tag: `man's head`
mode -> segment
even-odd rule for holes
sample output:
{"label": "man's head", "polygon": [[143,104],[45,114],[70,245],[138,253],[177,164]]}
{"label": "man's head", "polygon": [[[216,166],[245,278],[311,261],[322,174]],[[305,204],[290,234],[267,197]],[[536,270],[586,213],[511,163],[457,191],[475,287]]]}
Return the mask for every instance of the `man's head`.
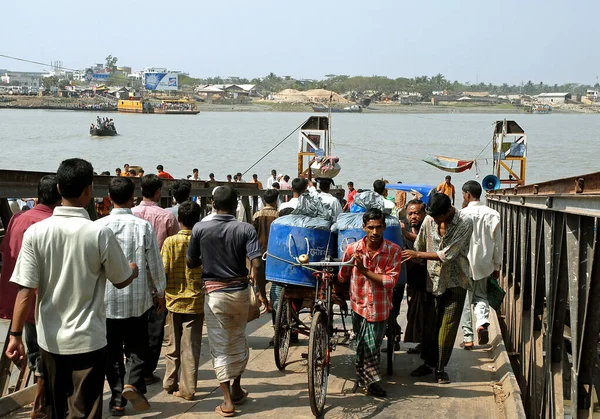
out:
{"label": "man's head", "polygon": [[180,204],[188,200],[190,195],[191,187],[191,182],[188,180],[181,179],[176,181],[172,188],[172,194],[178,204]]}
{"label": "man's head", "polygon": [[377,193],[383,196],[387,195],[386,194],[386,190],[385,185],[386,185],[384,181],[380,179],[377,180],[373,182],[373,190]]}
{"label": "man's head", "polygon": [[366,233],[366,241],[377,246],[380,244],[383,239],[383,233],[386,227],[385,217],[382,211],[376,208],[371,208],[364,213],[363,218],[363,229]]}
{"label": "man's head", "polygon": [[122,172],[120,168],[116,168],[115,170],[116,176],[120,176]]}
{"label": "man's head", "polygon": [[277,189],[269,189],[265,191],[264,198],[265,202],[269,205],[275,207],[277,207],[277,202],[279,195],[279,193]]}
{"label": "man's head", "polygon": [[320,179],[319,182],[319,186],[321,191],[327,193],[329,193],[331,185],[331,180],[329,179]]}
{"label": "man's head", "polygon": [[289,182],[290,178],[290,176],[288,175],[284,175],[283,179],[286,183]]}
{"label": "man's head", "polygon": [[298,197],[307,190],[308,186],[308,182],[306,179],[302,178],[296,178],[292,181],[292,185],[291,185],[293,193],[295,197]]}
{"label": "man's head", "polygon": [[447,221],[454,215],[454,213],[450,198],[446,195],[442,193],[434,193],[430,198],[426,208],[426,213],[432,217],[437,224]]}
{"label": "man's head", "polygon": [[277,171],[274,169],[272,169],[271,172],[272,177],[275,178],[276,178],[277,174]]}
{"label": "man's head", "polygon": [[137,176],[137,173],[135,169],[129,169],[129,171],[128,171],[130,175],[134,177]]}
{"label": "man's head", "polygon": [[56,173],[59,192],[63,198],[72,199],[83,197],[88,194],[90,198],[92,194],[93,168],[91,164],[85,160],[78,158],[73,158],[62,161]]}
{"label": "man's head", "polygon": [[406,206],[408,220],[411,226],[415,227],[419,227],[423,221],[426,215],[425,209],[426,205],[422,200],[415,199],[408,202]]}
{"label": "man's head", "polygon": [[279,190],[280,188],[280,184],[277,182],[273,182],[272,187],[274,189]]}
{"label": "man's head", "polygon": [[159,173],[161,173],[164,169],[163,165],[157,165],[157,167],[156,168]]}
{"label": "man's head", "polygon": [[445,178],[445,182],[446,184],[450,184],[451,182],[451,176],[449,175],[448,174]]}
{"label": "man's head", "polygon": [[258,180],[258,176],[257,174],[253,174],[252,177],[254,181],[257,181]]}
{"label": "man's head", "polygon": [[140,169],[138,173],[138,177],[143,177],[145,172],[144,171],[143,169]]}
{"label": "man's head", "polygon": [[227,181],[230,182],[232,181],[232,175],[230,174],[229,173],[226,177]]}
{"label": "man's head", "polygon": [[141,181],[142,197],[152,200],[156,202],[160,199],[160,193],[163,183],[161,179],[157,175],[153,174],[144,175]]}
{"label": "man's head", "polygon": [[191,230],[196,223],[199,222],[201,213],[201,207],[196,203],[192,201],[185,201],[179,206],[178,211],[178,221],[186,228]]}
{"label": "man's head", "polygon": [[350,191],[350,192],[354,190],[354,183],[351,181],[347,183],[348,190]]}
{"label": "man's head", "polygon": [[462,192],[464,203],[467,204],[470,202],[479,201],[482,193],[482,188],[479,182],[471,180],[464,183],[462,187]]}
{"label": "man's head", "polygon": [[61,200],[61,196],[58,191],[57,182],[57,176],[53,175],[44,175],[38,183],[38,202],[41,204],[52,207],[59,205]]}
{"label": "man's head", "polygon": [[135,185],[133,181],[128,177],[118,177],[111,179],[109,185],[109,198],[116,204],[120,206],[129,208],[133,206],[133,202],[135,190]]}
{"label": "man's head", "polygon": [[235,190],[227,186],[220,186],[214,189],[213,196],[213,204],[214,208],[218,211],[222,211],[230,214],[234,214],[237,208],[237,194]]}
{"label": "man's head", "polygon": [[209,175],[209,179],[212,180],[214,180],[215,176],[214,173],[210,173]]}
{"label": "man's head", "polygon": [[193,173],[192,173],[195,178],[197,178],[199,173],[199,169],[198,168],[194,168],[193,171]]}
{"label": "man's head", "polygon": [[130,168],[130,165],[128,164],[124,164],[124,166],[123,167],[125,172],[128,172]]}

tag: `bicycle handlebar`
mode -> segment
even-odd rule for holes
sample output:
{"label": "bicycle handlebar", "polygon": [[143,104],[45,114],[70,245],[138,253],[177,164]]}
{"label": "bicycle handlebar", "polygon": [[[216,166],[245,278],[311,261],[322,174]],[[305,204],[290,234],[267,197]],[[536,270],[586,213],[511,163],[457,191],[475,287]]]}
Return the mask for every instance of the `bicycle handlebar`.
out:
{"label": "bicycle handlebar", "polygon": [[345,262],[336,262],[324,261],[300,263],[300,266],[315,267],[337,267],[350,266],[354,266],[353,261],[354,263],[354,257],[351,258],[351,259]]}

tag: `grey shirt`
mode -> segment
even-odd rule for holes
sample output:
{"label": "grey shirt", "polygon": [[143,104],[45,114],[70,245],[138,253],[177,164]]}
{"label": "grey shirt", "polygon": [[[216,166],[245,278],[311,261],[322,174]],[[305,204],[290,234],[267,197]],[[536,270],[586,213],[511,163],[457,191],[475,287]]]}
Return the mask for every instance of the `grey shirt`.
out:
{"label": "grey shirt", "polygon": [[248,270],[246,264],[246,256],[251,260],[262,255],[256,231],[251,224],[238,221],[231,215],[216,214],[210,220],[198,223],[193,228],[187,258],[192,261],[202,260],[203,270],[202,278],[206,281],[215,280],[219,281],[248,276]]}

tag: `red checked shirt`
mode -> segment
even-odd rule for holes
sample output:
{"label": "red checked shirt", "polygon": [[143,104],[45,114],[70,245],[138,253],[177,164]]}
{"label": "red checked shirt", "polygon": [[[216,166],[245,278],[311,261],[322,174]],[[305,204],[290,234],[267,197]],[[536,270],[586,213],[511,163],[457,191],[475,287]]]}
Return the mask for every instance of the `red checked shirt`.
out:
{"label": "red checked shirt", "polygon": [[342,267],[339,274],[340,282],[350,281],[351,309],[369,322],[379,322],[387,319],[392,308],[392,297],[393,289],[399,277],[401,269],[401,247],[384,239],[382,245],[371,258],[368,254],[366,244],[366,237],[359,241],[348,245],[342,260],[349,261],[355,252],[361,257],[363,265],[370,271],[383,276],[383,286],[373,282],[360,273],[356,267]]}

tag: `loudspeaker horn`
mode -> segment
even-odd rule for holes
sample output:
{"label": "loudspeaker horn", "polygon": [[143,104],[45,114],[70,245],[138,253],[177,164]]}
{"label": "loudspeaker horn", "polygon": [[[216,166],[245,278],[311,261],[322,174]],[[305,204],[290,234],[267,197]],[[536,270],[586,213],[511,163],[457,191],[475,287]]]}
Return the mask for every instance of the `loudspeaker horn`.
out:
{"label": "loudspeaker horn", "polygon": [[500,179],[494,175],[489,175],[485,176],[482,181],[482,188],[487,191],[492,190],[496,190],[500,188],[501,184]]}

